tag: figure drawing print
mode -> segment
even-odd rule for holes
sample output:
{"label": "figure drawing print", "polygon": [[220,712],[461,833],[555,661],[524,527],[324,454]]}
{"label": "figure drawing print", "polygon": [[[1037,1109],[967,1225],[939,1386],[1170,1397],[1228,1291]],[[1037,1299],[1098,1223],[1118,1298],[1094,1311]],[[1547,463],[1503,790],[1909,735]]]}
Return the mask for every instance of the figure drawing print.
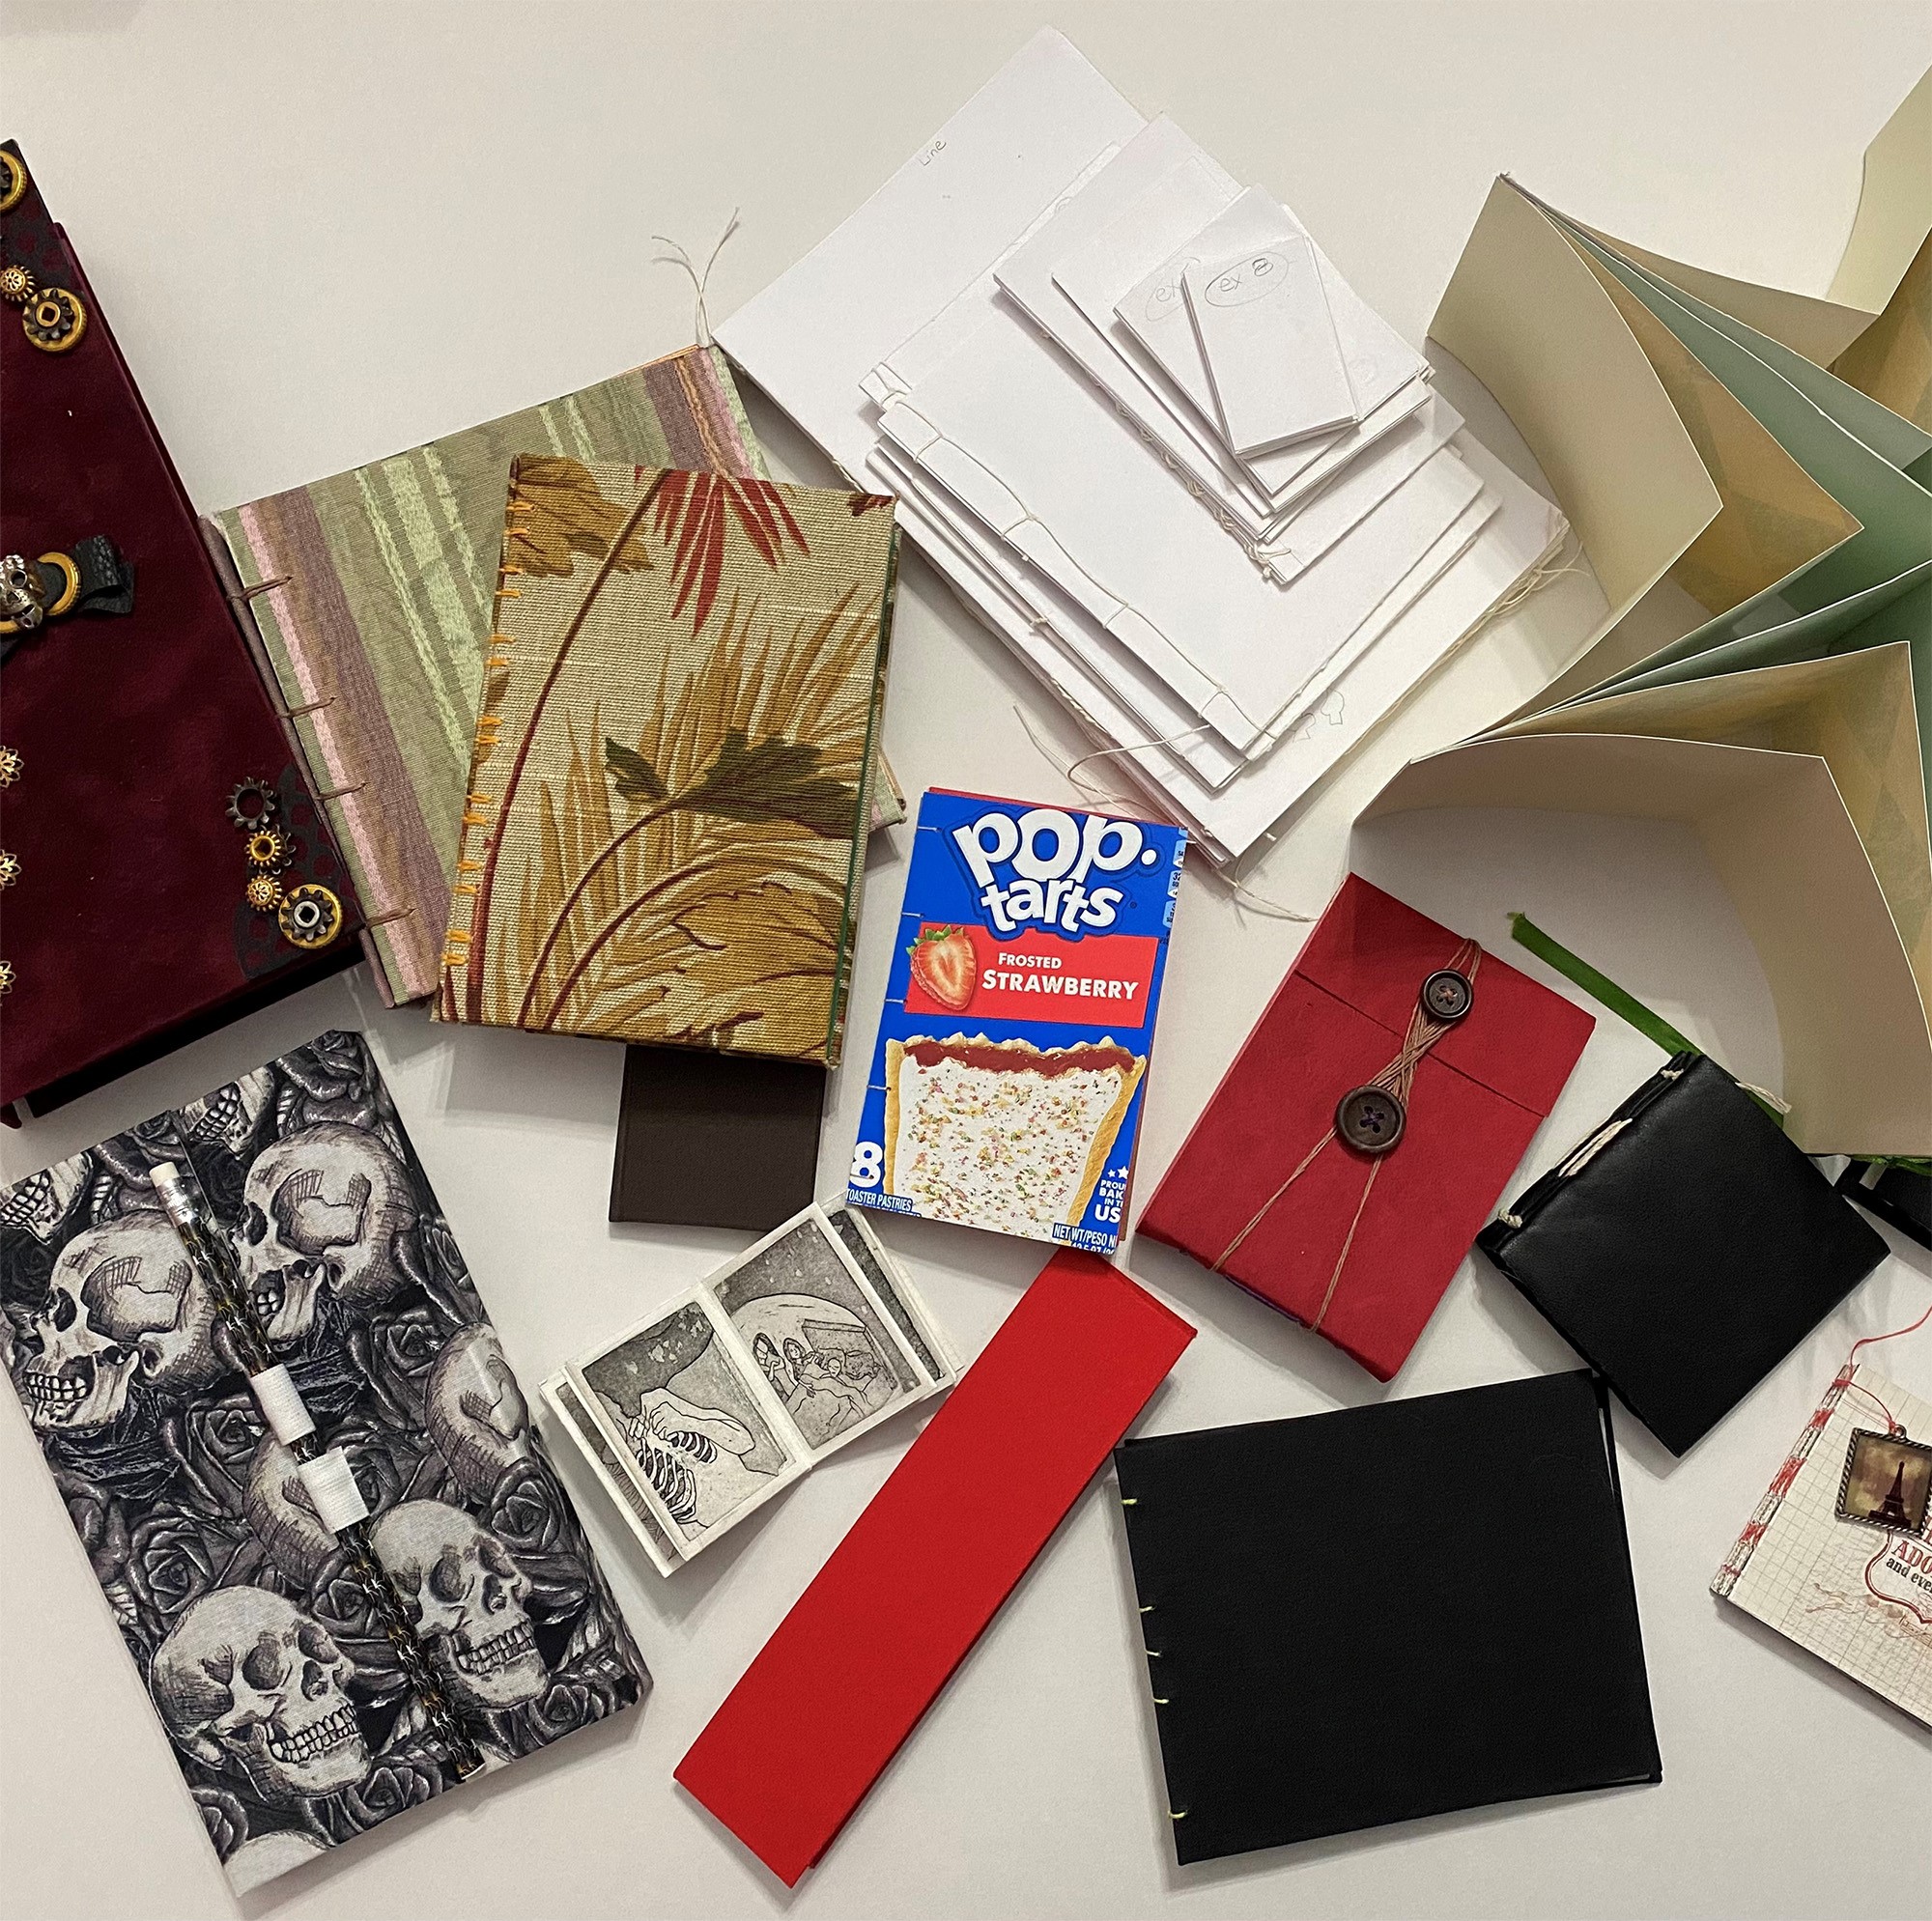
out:
{"label": "figure drawing print", "polygon": [[654,1316],[545,1383],[545,1395],[561,1427],[666,1574],[838,1446],[952,1383],[957,1374],[950,1344],[905,1274],[864,1221],[842,1206],[833,1215],[809,1207]]}

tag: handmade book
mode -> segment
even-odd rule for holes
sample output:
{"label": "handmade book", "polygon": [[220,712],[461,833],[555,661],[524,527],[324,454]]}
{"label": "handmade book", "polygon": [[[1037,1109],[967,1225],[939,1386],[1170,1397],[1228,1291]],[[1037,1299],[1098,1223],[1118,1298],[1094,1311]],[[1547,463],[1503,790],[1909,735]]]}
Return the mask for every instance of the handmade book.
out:
{"label": "handmade book", "polygon": [[1196,1332],[1120,1271],[1092,1255],[1063,1249],[1047,1263],[700,1734],[676,1769],[674,1778],[788,1886],[818,1859],[926,1710]]}
{"label": "handmade book", "polygon": [[[289,711],[331,824],[372,915],[368,942],[377,987],[391,1005],[435,992],[488,639],[508,470],[517,453],[538,450],[581,460],[628,460],[753,479],[767,471],[728,372],[715,349],[695,346],[602,382],[326,479],[228,510],[204,524],[270,678]],[[904,817],[883,770],[874,791],[889,819]]]}
{"label": "handmade book", "polygon": [[355,960],[358,897],[200,540],[185,492],[92,288],[14,144],[0,148],[4,212],[0,378],[6,393],[6,460],[0,464],[0,887],[7,898],[0,966],[7,1041],[0,1053],[0,1106],[43,1112]]}
{"label": "handmade book", "polygon": [[1854,1161],[1846,1167],[1837,1183],[1839,1191],[1919,1244],[1932,1249],[1932,1174],[1914,1167],[1881,1163],[1866,1164]]}
{"label": "handmade book", "polygon": [[905,1271],[855,1211],[841,1205],[827,1210],[811,1205],[700,1284],[545,1382],[543,1391],[559,1427],[602,1483],[661,1573],[668,1575],[831,1453],[891,1416],[950,1387],[958,1372],[949,1341]]}
{"label": "handmade book", "polygon": [[1576,1065],[1595,1023],[1585,1011],[1357,876],[1349,875],[1186,1139],[1139,1222],[1139,1231],[1182,1250],[1335,1343],[1382,1381],[1398,1371]]}
{"label": "handmade book", "polygon": [[512,465],[491,645],[469,766],[436,1015],[452,1020],[835,1063],[838,1053],[865,842],[869,762],[894,595],[896,543],[890,496],[528,453]]}
{"label": "handmade book", "polygon": [[1676,1054],[1568,1156],[1522,1193],[1479,1235],[1478,1244],[1673,1455],[1682,1455],[1758,1384],[1886,1257],[1886,1244],[1760,1106],[1706,1055]]}
{"label": "handmade book", "polygon": [[1187,834],[1176,827],[932,789],[922,799],[895,957],[848,1185],[852,1203],[1111,1253],[1117,1245],[1131,1182],[1137,1134]]}
{"label": "handmade book", "polygon": [[[84,1550],[235,1890],[243,1892],[416,1805],[639,1701],[650,1681],[529,1420],[529,1410],[364,1039],[332,1031],[242,1078],[14,1185],[0,1196],[0,1285],[10,1373]],[[207,1263],[165,1212],[150,1170],[166,1161],[194,1194],[220,1245]],[[316,1483],[299,1455],[303,1418],[344,1464],[340,1484]],[[324,1519],[343,1499],[369,1516],[341,1532]]]}
{"label": "handmade book", "polygon": [[1847,1363],[1833,1379],[1712,1584],[1713,1591],[1923,1722],[1932,1724],[1932,1406],[1855,1360]]}
{"label": "handmade book", "polygon": [[1500,1802],[1662,1780],[1606,1398],[1589,1374],[1579,1370],[1292,1419],[1130,1440],[1115,1455],[1176,1855],[1184,1864]]}
{"label": "handmade book", "polygon": [[1743,282],[1642,249],[1550,206],[1506,176],[1494,184],[1430,330],[1508,411],[1568,515],[1608,606],[1580,655],[1552,680],[1526,656],[1509,696],[1521,704],[1492,730],[1410,764],[1371,805],[1370,815],[1418,807],[1503,807],[1677,820],[1694,828],[1760,958],[1782,1035],[1788,1134],[1806,1153],[1921,1157],[1932,1151],[1932,851],[1927,809],[1932,719],[1932,74],[1922,75],[1867,150],[1856,217],[1827,297]]}

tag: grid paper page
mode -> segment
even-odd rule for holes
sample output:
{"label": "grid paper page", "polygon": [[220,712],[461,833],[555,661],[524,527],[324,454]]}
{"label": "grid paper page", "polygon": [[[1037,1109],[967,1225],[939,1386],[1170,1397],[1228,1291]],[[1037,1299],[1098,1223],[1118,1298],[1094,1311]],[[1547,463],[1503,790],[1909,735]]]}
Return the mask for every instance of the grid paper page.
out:
{"label": "grid paper page", "polygon": [[[1913,1527],[1890,1528],[1839,1517],[1839,1506],[1849,1459],[1861,1432],[1883,1441],[1889,1431],[1921,1448],[1932,1442],[1932,1408],[1863,1366],[1842,1370],[1788,1458],[1768,1496],[1715,1582],[1714,1591],[1932,1726],[1932,1550],[1925,1498],[1914,1468],[1900,1472],[1901,1483],[1911,1474]],[[1872,1502],[1854,1493],[1854,1511]]]}

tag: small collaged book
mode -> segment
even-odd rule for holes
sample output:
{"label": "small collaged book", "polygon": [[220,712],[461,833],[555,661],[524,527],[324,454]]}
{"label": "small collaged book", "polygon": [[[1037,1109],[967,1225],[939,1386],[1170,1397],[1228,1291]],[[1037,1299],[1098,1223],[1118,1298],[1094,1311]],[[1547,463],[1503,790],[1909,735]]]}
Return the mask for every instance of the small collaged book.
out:
{"label": "small collaged book", "polygon": [[896,540],[891,497],[681,470],[526,453],[511,466],[494,625],[469,775],[437,1012],[441,1019],[837,1063],[858,909],[875,727],[895,580]]}
{"label": "small collaged book", "polygon": [[1932,1406],[1863,1366],[1850,1361],[1835,1376],[1712,1584],[1713,1594],[1735,1604],[1924,1723],[1932,1725]]}
{"label": "small collaged book", "polygon": [[[532,1427],[526,1403],[363,1037],[331,1031],[177,1111],[165,1113],[0,1193],[0,1327],[9,1372],[91,1566],[236,1893],[254,1887],[458,1785],[460,1759],[437,1738],[401,1653],[237,1362],[238,1341],[264,1340],[328,1448],[342,1450],[368,1511],[368,1546],[487,1772],[638,1702],[651,1681]],[[173,1161],[233,1247],[248,1331],[229,1325],[211,1282],[164,1213],[149,1170]]]}
{"label": "small collaged book", "polygon": [[616,1340],[545,1382],[543,1394],[661,1572],[668,1575],[832,1452],[906,1407],[943,1391],[957,1377],[957,1357],[907,1275],[861,1217],[845,1206],[811,1206]]}
{"label": "small collaged book", "polygon": [[1181,828],[936,789],[923,796],[875,1057],[849,1176],[850,1202],[1112,1254],[1124,1217],[1172,921],[1188,837]]}
{"label": "small collaged book", "polygon": [[1605,1391],[1578,1370],[1268,1422],[1129,1440],[1115,1455],[1176,1854],[1180,1865],[1501,1802],[1662,1780]]}

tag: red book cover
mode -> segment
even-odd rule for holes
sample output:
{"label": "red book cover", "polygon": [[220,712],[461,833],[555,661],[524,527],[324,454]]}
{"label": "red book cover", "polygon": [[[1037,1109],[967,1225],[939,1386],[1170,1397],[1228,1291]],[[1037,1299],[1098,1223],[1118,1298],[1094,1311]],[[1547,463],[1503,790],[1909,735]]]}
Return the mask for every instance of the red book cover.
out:
{"label": "red book cover", "polygon": [[674,1776],[787,1885],[793,1885],[835,1837],[1196,1332],[1117,1269],[1093,1255],[1066,1250],[1049,1261],[687,1752]]}
{"label": "red book cover", "polygon": [[[1398,1371],[1573,1070],[1595,1023],[1588,1013],[1353,874],[1349,876],[1217,1088],[1138,1223],[1141,1231],[1179,1249],[1317,1331],[1383,1381]],[[1344,1095],[1382,1075],[1402,1055],[1426,979],[1460,961],[1470,981],[1467,1012],[1436,1032],[1415,1063],[1397,1144],[1373,1156],[1327,1135]]]}

